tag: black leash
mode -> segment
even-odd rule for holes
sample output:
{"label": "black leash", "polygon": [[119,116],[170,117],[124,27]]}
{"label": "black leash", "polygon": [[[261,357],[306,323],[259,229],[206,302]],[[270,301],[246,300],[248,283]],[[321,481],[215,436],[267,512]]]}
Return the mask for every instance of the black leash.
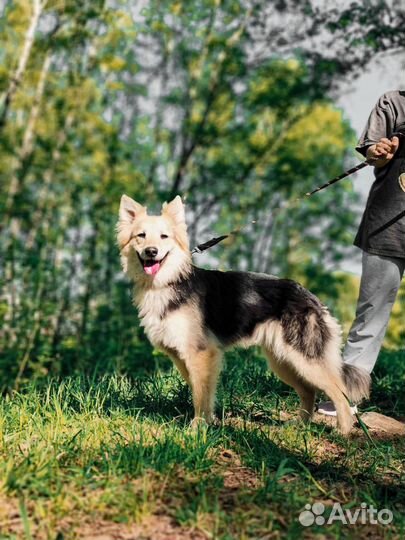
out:
{"label": "black leash", "polygon": [[[373,164],[378,158],[374,158],[365,161],[347,170],[333,179],[296,199],[292,200],[291,202],[280,208],[275,209],[273,213],[290,208],[297,203],[302,201],[320,191],[351,175],[364,168]],[[206,242],[199,244],[192,249],[191,254],[198,253],[198,254],[214,246],[229,237],[237,234],[247,226],[246,224],[245,226],[230,232],[230,233],[217,237],[212,238]],[[396,136],[401,139],[405,137],[405,124],[401,124],[396,132],[392,133],[392,137]],[[399,181],[402,188],[401,180]],[[253,221],[249,223],[257,223]]]}
{"label": "black leash", "polygon": [[305,194],[306,197],[309,197],[318,192],[343,179],[368,166],[372,164],[372,161],[365,161],[350,169],[349,169],[333,179],[326,183]]}
{"label": "black leash", "polygon": [[[316,193],[345,178],[366,167],[372,164],[372,161],[365,161],[354,167],[347,170],[343,173],[324,184],[305,194],[300,197],[293,200],[291,202],[280,208],[275,209],[274,213],[284,210],[310,197]],[[245,226],[235,230],[234,230],[227,234],[212,238],[204,243],[199,244],[192,249],[191,254],[199,254],[228,238],[237,234],[248,225]],[[253,221],[249,223],[257,223]]]}
{"label": "black leash", "polygon": [[201,253],[219,243],[231,235],[235,233],[233,230],[232,232],[218,237],[214,237],[209,240],[206,242],[195,246],[191,252],[191,254],[197,253]]}

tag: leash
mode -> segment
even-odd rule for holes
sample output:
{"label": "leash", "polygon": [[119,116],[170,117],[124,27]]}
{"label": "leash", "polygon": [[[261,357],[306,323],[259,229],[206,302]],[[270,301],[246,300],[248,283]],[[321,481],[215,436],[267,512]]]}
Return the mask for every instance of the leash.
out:
{"label": "leash", "polygon": [[[281,207],[277,208],[272,213],[276,214],[283,210],[291,208],[298,203],[303,201],[324,189],[343,179],[368,166],[371,165],[374,160],[367,160],[354,167],[351,168],[322,185],[317,187],[313,190],[304,194]],[[200,254],[226,239],[239,233],[249,225],[257,223],[256,221],[252,221],[247,224],[226,234],[222,235],[218,237],[214,237],[203,243],[199,244],[192,249],[191,254]]]}
{"label": "leash", "polygon": [[[317,187],[311,191],[304,194],[297,198],[287,202],[285,205],[273,210],[273,216],[284,210],[291,208],[297,204],[343,179],[372,164],[380,158],[371,158],[349,169],[322,185]],[[238,234],[250,224],[256,224],[256,219],[247,223],[243,226],[219,237],[214,237],[203,243],[197,245],[191,250],[191,254],[200,254],[228,238]],[[398,130],[392,134],[392,137],[405,138],[405,124],[401,124],[398,128]],[[405,173],[402,173],[398,179],[401,189],[405,192]],[[132,239],[132,235],[127,242],[123,247],[125,247]]]}
{"label": "leash", "polygon": [[[275,209],[272,214],[276,214],[281,211],[291,208],[299,202],[301,202],[312,196],[322,190],[355,173],[372,164],[380,158],[371,158],[345,171],[324,184],[312,190],[289,202],[283,206]],[[192,249],[191,254],[200,254],[226,239],[239,233],[249,225],[257,223],[255,221],[251,221],[245,225],[226,234],[218,237],[214,237],[203,243],[199,244]],[[392,137],[396,136],[401,139],[405,137],[405,124],[401,124],[396,132],[392,133]],[[405,191],[405,172],[399,178],[399,182],[402,189]]]}

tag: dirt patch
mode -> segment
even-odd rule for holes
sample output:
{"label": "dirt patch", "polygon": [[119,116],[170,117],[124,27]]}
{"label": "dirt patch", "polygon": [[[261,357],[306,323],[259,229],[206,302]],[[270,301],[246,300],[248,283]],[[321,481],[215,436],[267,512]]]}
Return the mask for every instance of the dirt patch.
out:
{"label": "dirt patch", "polygon": [[199,531],[180,526],[170,517],[163,515],[152,515],[143,520],[140,524],[134,525],[119,524],[104,521],[100,521],[82,526],[74,531],[77,538],[84,540],[186,540],[204,540],[208,537]]}
{"label": "dirt patch", "polygon": [[235,490],[246,487],[249,488],[256,488],[259,486],[260,482],[255,472],[251,469],[243,465],[240,458],[237,453],[229,449],[223,449],[220,453],[217,459],[217,464],[219,467],[219,473],[222,474],[224,481],[224,488]]}
{"label": "dirt patch", "polygon": [[[71,525],[70,519],[61,520],[58,527],[57,538],[63,540],[134,540],[206,540],[207,536],[200,531],[178,525],[173,519],[165,515],[151,515],[138,524],[130,524],[116,523],[105,520],[98,520],[86,523],[85,518],[80,526]],[[0,534],[10,534],[15,535],[19,538],[24,535],[24,529],[18,508],[15,504],[10,504],[0,501],[1,507]],[[35,524],[31,521],[31,533],[36,538],[45,538],[47,534],[37,531]]]}
{"label": "dirt patch", "polygon": [[337,459],[346,454],[346,450],[340,446],[336,443],[324,438],[323,440],[316,444],[315,450],[315,454],[314,458],[319,466],[324,460],[331,461]]}
{"label": "dirt patch", "polygon": [[11,532],[15,534],[19,534],[23,532],[23,526],[20,514],[18,500],[13,498],[0,497],[0,534]]}

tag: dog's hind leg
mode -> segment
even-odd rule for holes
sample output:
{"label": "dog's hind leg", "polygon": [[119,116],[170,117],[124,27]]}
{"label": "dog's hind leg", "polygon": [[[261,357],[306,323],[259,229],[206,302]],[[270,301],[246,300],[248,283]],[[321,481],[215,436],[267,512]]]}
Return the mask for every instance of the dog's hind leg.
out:
{"label": "dog's hind leg", "polygon": [[[350,410],[350,405],[345,395],[346,391],[342,376],[324,360],[320,363],[310,365],[303,356],[299,363],[302,367],[298,376],[298,386],[290,376],[296,373],[293,367],[288,364],[288,359],[281,362],[275,362],[276,372],[280,377],[284,381],[295,388],[301,399],[301,405],[303,409],[308,411],[309,407],[313,410],[315,393],[317,389],[323,391],[332,401],[336,409],[338,428],[342,434],[347,435],[353,426],[354,420]],[[305,419],[306,414],[305,412],[300,415]],[[274,369],[273,363],[271,368]]]}
{"label": "dog's hind leg", "polygon": [[345,386],[342,377],[329,372],[322,374],[317,383],[318,388],[324,392],[332,401],[335,407],[337,415],[338,428],[343,435],[347,435],[353,426],[354,420],[348,400],[345,395]]}
{"label": "dog's hind leg", "polygon": [[300,414],[302,420],[309,421],[313,414],[315,399],[315,388],[301,377],[294,368],[285,361],[280,361],[276,360],[270,351],[266,350],[266,354],[270,368],[283,382],[295,389],[301,401]]}
{"label": "dog's hind leg", "polygon": [[[300,415],[302,419],[306,421],[310,419],[313,413],[316,390],[318,389],[324,392],[332,401],[335,407],[337,414],[338,428],[342,434],[347,435],[350,431],[353,425],[354,421],[348,401],[345,396],[345,386],[342,378],[326,366],[309,366],[305,369],[302,369],[300,374],[285,360],[279,361],[272,358],[271,354],[268,353],[269,363],[272,370],[277,376],[287,384],[295,389],[299,396],[301,401]],[[307,362],[303,357],[301,365]]]}
{"label": "dog's hind leg", "polygon": [[194,425],[199,423],[203,419],[208,423],[212,421],[214,412],[215,398],[217,383],[221,367],[221,353],[215,346],[210,346],[205,349],[196,352],[186,359],[186,366],[190,377],[193,399],[195,417],[193,421]]}

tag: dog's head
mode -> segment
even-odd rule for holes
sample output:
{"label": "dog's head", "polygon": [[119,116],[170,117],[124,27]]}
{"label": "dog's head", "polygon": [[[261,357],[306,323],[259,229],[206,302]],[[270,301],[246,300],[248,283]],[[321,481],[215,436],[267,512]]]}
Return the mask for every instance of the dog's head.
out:
{"label": "dog's head", "polygon": [[186,227],[184,206],[180,197],[176,197],[171,202],[163,204],[161,215],[157,216],[149,215],[146,208],[124,194],[121,199],[117,229],[117,236],[124,270],[135,280],[153,281],[155,285],[163,285],[179,276],[186,271],[190,264],[191,258]]}

